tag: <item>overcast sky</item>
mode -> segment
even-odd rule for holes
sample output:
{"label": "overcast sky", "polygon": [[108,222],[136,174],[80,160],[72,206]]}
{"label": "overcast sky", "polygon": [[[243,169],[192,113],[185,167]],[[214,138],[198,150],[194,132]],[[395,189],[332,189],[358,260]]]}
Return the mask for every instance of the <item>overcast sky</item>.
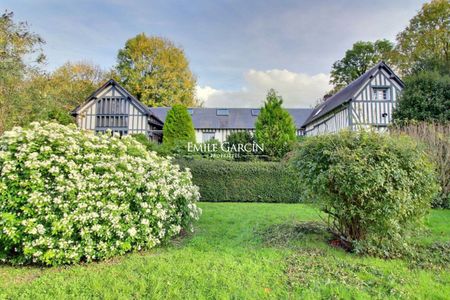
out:
{"label": "overcast sky", "polygon": [[425,1],[415,0],[359,0],[267,1],[257,0],[223,1],[209,0],[201,1],[189,0],[185,1],[83,0],[1,0],[0,8],[15,12],[15,20],[28,21],[33,31],[41,35],[47,43],[44,49],[48,59],[47,69],[52,70],[67,61],[88,60],[106,69],[115,65],[118,48],[122,48],[126,40],[142,32],[166,37],[183,47],[198,81],[197,91],[205,106],[242,107],[260,106],[269,87],[274,88],[284,97],[286,107],[309,107],[329,89],[329,74],[332,63],[342,57],[347,49],[357,40],[372,41],[383,37],[394,41],[397,33],[405,28],[410,18],[415,15]]}

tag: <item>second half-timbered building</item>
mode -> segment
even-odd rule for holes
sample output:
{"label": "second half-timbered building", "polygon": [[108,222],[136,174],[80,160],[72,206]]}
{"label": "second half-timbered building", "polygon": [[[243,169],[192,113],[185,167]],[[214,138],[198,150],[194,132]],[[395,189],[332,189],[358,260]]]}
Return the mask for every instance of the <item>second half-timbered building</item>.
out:
{"label": "second half-timbered building", "polygon": [[398,98],[404,87],[402,80],[384,62],[380,62],[340,91],[315,108],[305,122],[302,127],[306,135],[314,135],[326,133],[333,133],[344,129],[357,130],[364,128],[370,128],[380,131],[385,131],[391,122],[393,110],[395,109]]}

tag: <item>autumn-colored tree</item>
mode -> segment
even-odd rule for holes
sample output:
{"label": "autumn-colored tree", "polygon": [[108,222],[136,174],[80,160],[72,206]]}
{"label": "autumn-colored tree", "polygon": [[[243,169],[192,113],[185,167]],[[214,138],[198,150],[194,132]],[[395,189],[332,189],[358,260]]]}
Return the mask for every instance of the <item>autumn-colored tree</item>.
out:
{"label": "autumn-colored tree", "polygon": [[288,111],[282,108],[283,101],[281,96],[277,95],[276,90],[270,89],[267,95],[265,103],[260,112],[257,118],[255,126],[255,136],[258,144],[263,145],[265,154],[271,157],[280,158],[292,149],[292,146],[296,139],[296,129],[294,121]]}
{"label": "autumn-colored tree", "polygon": [[0,133],[17,125],[22,126],[36,120],[55,120],[64,124],[74,122],[68,112],[78,105],[106,79],[103,71],[98,66],[85,62],[67,63],[50,73],[43,71],[41,66],[45,59],[41,46],[44,42],[42,38],[31,31],[26,22],[15,22],[13,13],[5,12],[0,18]]}
{"label": "autumn-colored tree", "polygon": [[26,22],[15,22],[13,19],[14,16],[12,12],[4,12],[0,18],[0,133],[18,123],[22,117],[20,107],[30,104],[24,102],[27,100],[21,97],[23,86],[23,82],[25,78],[34,68],[45,60],[41,47],[44,43],[43,39],[38,35],[30,31],[29,27]]}
{"label": "autumn-colored tree", "polygon": [[397,35],[396,56],[396,64],[403,75],[409,75],[418,71],[429,71],[430,68],[438,71],[444,67],[450,67],[450,2],[447,0],[433,0],[429,3],[425,3],[422,7],[418,14],[411,19],[408,26],[401,32]]}
{"label": "autumn-colored tree", "polygon": [[42,73],[32,77],[28,80],[27,85],[28,98],[36,101],[45,102],[40,109],[40,113],[30,115],[40,120],[53,120],[63,124],[67,124],[74,121],[69,112],[81,103],[107,79],[103,70],[97,65],[87,62],[67,62],[50,74]]}
{"label": "autumn-colored tree", "polygon": [[183,50],[167,39],[159,37],[150,37],[142,33],[127,41],[124,48],[119,50],[118,57],[118,63],[116,68],[121,81],[125,87],[143,103],[150,106],[172,106],[175,104],[181,104],[187,106],[194,106],[196,102],[194,97],[196,80],[189,68],[189,64]]}
{"label": "autumn-colored tree", "polygon": [[57,102],[61,104],[61,107],[69,111],[81,103],[94,91],[98,88],[100,84],[107,80],[105,73],[99,66],[88,62],[81,61],[76,63],[68,62],[55,70],[50,76],[51,85],[49,86],[51,95]]}
{"label": "autumn-colored tree", "polygon": [[332,67],[330,83],[334,85],[334,88],[331,92],[332,94],[338,91],[362,75],[377,63],[381,61],[385,61],[389,64],[392,61],[394,44],[386,39],[369,42],[359,41],[353,44],[352,48],[346,51],[345,55],[342,59],[335,62]]}

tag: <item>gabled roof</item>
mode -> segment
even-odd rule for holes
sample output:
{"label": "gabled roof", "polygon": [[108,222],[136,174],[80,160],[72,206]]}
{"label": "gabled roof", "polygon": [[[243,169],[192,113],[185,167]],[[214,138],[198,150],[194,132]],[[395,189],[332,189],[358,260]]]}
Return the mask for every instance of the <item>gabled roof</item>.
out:
{"label": "gabled roof", "polygon": [[[217,115],[217,109],[221,110],[224,108],[189,108],[192,112],[192,119],[194,128],[199,129],[255,129],[255,123],[257,116],[256,111],[260,108],[227,108],[229,114],[225,116]],[[312,111],[312,109],[306,108],[300,108],[298,109],[287,109],[293,118],[297,129],[300,128]],[[171,107],[153,107],[149,109],[164,122],[167,114]]]}
{"label": "gabled roof", "polygon": [[374,75],[378,70],[382,68],[390,75],[390,79],[395,80],[403,89],[404,85],[402,80],[393,72],[391,68],[382,61],[356,79],[344,88],[329,98],[324,102],[315,108],[314,109],[311,114],[303,124],[302,127],[303,127],[327,114],[340,106],[352,100],[356,95],[364,86]]}
{"label": "gabled roof", "polygon": [[[110,86],[114,86],[118,88],[127,98],[147,116],[152,115],[152,112],[143,104],[138,100],[129,92],[122,86],[113,79],[109,79],[111,80],[106,81],[102,86],[95,91],[89,96],[86,99],[82,104],[78,106],[73,110],[71,112],[72,115],[75,116],[79,114],[79,113],[91,100],[96,99],[99,94]],[[153,115],[157,120],[158,118],[159,117]]]}

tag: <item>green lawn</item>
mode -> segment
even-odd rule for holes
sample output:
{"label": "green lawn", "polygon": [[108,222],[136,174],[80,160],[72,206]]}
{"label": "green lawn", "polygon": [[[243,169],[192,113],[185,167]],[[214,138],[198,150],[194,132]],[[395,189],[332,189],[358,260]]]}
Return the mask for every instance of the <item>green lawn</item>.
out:
{"label": "green lawn", "polygon": [[[132,254],[104,262],[80,266],[49,268],[0,266],[0,298],[29,298],[36,299],[91,298],[114,299],[133,298],[184,299],[222,299],[226,298],[243,299],[278,298],[302,299],[333,298],[419,298],[450,299],[450,266],[441,269],[419,269],[402,260],[384,260],[372,258],[363,258],[329,247],[326,243],[326,238],[314,224],[304,226],[314,232],[309,234],[291,230],[295,221],[316,221],[320,219],[316,210],[310,206],[297,204],[219,203],[200,203],[204,213],[196,226],[196,232],[191,236],[175,241],[172,245],[150,251]],[[420,242],[426,245],[435,241],[450,241],[450,211],[433,211],[427,222],[428,230]],[[274,230],[271,226],[282,223],[287,224]],[[294,238],[293,242],[286,241],[285,236]]]}

